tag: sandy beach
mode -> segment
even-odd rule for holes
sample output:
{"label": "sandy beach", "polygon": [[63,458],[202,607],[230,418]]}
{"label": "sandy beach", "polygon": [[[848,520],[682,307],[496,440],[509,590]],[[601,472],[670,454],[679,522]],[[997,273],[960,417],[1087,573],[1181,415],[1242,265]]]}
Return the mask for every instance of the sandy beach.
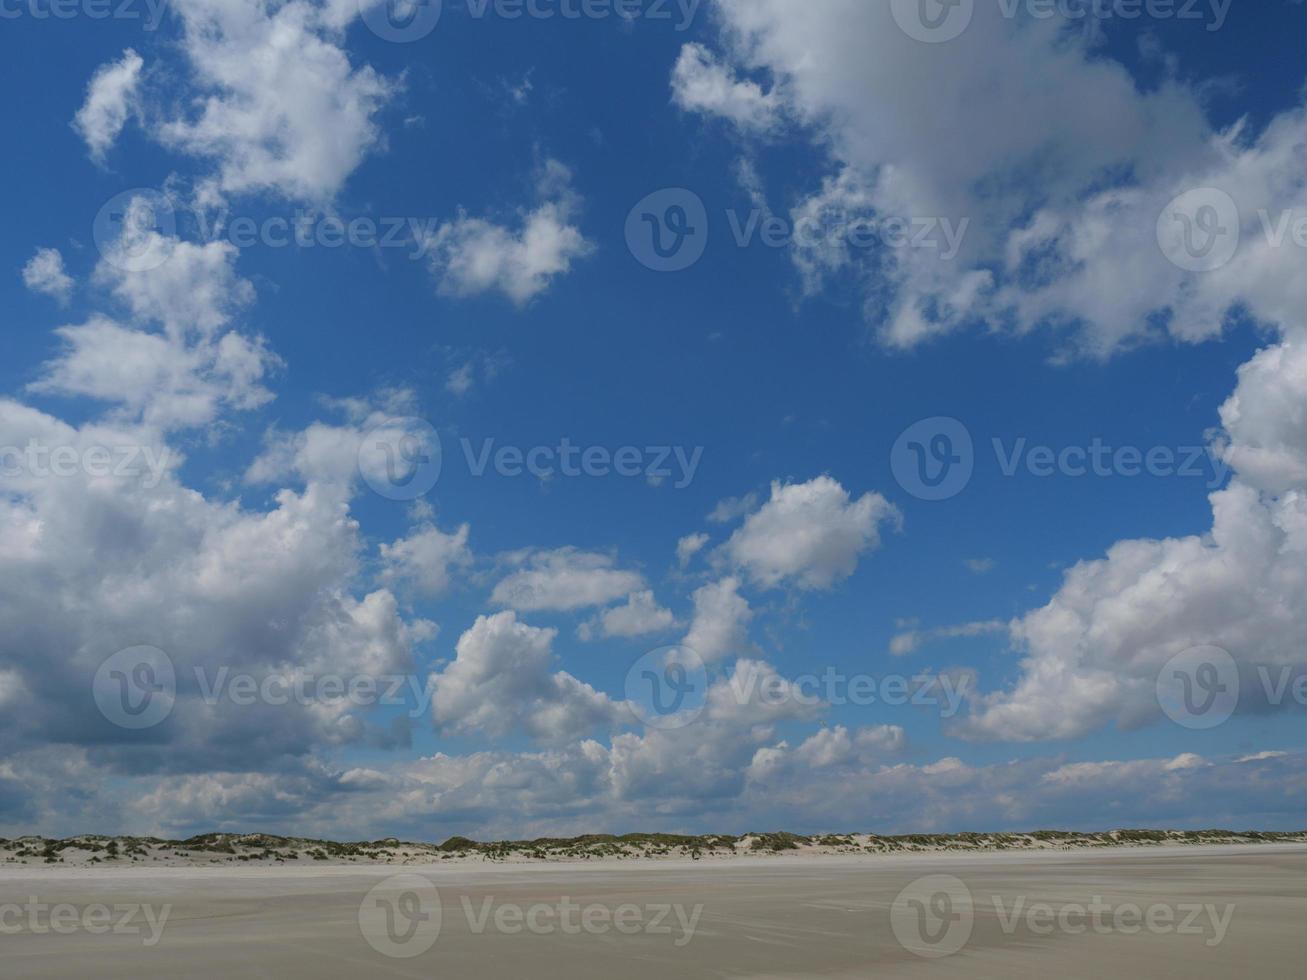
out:
{"label": "sandy beach", "polygon": [[770,978],[1062,976],[1096,978],[1128,970],[1131,975],[1190,978],[1292,974],[1307,953],[1307,845],[1277,845],[1058,852],[741,858],[727,862],[641,861],[396,868],[383,866],[71,867],[0,867],[0,921],[7,977],[215,977],[231,975],[297,977],[651,978],[672,976]]}

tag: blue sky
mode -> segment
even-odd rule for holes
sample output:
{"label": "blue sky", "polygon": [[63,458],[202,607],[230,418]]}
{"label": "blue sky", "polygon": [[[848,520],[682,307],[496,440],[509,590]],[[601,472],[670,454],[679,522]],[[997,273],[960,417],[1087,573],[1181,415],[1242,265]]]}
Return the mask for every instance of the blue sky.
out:
{"label": "blue sky", "polygon": [[[1195,6],[1187,18],[1043,18],[977,0],[958,38],[915,38],[908,6],[821,2],[805,20],[778,2],[705,1],[690,18],[508,18],[447,0],[431,33],[407,44],[384,40],[349,1],[173,0],[153,31],[140,19],[47,18],[21,5],[0,32],[11,88],[0,290],[9,325],[0,376],[3,446],[150,447],[170,460],[163,480],[47,474],[19,458],[0,477],[11,577],[0,644],[0,830],[183,832],[221,828],[429,837],[652,829],[908,830],[1164,824],[1300,827],[1304,738],[1292,681],[1307,671],[1304,339],[1294,311],[1302,247],[1266,236],[1260,215],[1307,216],[1301,205],[1302,69],[1282,40],[1307,24],[1301,4]],[[966,679],[957,715],[929,706],[760,704],[734,695],[730,678],[823,675]],[[207,703],[195,681],[223,670],[253,676],[411,677],[434,690],[434,705]],[[706,663],[708,707],[680,728],[642,722],[625,703],[628,670],[648,651],[678,644]],[[670,478],[474,474],[463,447],[557,448],[562,440],[671,465]],[[1198,459],[1194,474],[1006,475],[993,442],[1012,447],[1129,447]],[[903,479],[902,433],[938,417],[961,422],[974,444],[972,478],[946,500],[922,500]],[[158,724],[125,730],[97,698],[108,657],[144,645],[163,652],[177,679]],[[1215,664],[1242,694],[1221,725],[1168,717],[1158,696],[1195,648],[1225,651]],[[670,187],[659,203],[702,203],[703,257],[678,272],[649,269],[637,203]],[[438,435],[440,478],[414,503],[377,490],[367,447],[399,439],[420,419]],[[402,229],[394,247],[286,245],[211,231],[302,215]],[[1188,270],[1159,231],[1180,210],[1202,226],[1227,200],[1242,233],[1235,252],[1213,269]],[[964,231],[956,257],[928,248],[846,247],[832,228],[898,219],[935,239],[943,220]],[[814,246],[736,242],[731,222],[795,222],[816,207],[825,236]],[[174,222],[96,238],[97,214],[130,212],[146,188]],[[139,269],[122,257],[134,233],[164,257]],[[1259,685],[1269,675],[1291,683],[1273,699]]]}

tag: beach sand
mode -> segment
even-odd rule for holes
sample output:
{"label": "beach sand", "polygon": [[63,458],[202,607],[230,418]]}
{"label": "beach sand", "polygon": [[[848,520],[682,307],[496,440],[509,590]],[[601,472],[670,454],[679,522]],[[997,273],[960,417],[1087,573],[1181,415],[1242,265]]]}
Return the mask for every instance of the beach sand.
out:
{"label": "beach sand", "polygon": [[745,857],[726,862],[675,861],[521,865],[242,867],[0,867],[0,941],[3,977],[299,977],[604,978],[731,977],[738,978],[859,977],[1179,977],[1281,976],[1297,974],[1307,960],[1307,845],[1238,846],[972,854],[906,854],[790,860]]}

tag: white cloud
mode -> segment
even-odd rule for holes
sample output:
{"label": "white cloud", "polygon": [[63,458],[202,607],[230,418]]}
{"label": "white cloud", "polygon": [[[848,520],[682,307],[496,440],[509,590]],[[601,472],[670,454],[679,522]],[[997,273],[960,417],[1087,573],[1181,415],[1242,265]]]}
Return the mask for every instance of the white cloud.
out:
{"label": "white cloud", "polygon": [[429,454],[434,452],[433,432],[420,424],[415,393],[408,389],[390,389],[378,393],[374,399],[326,400],[327,407],[346,416],[340,425],[317,420],[300,432],[271,431],[267,434],[264,450],[248,467],[244,477],[251,484],[267,484],[289,479],[347,488],[357,484],[364,468],[376,466],[378,471],[369,474],[379,480],[391,478],[385,471],[385,455],[380,453],[360,453],[366,437],[373,436],[379,444],[398,444],[398,440],[412,439]]}
{"label": "white cloud", "polygon": [[446,390],[457,397],[463,397],[474,387],[473,364],[466,363],[451,371],[447,378],[445,385]]}
{"label": "white cloud", "polygon": [[754,492],[740,497],[725,498],[717,503],[714,508],[707,516],[708,522],[723,524],[732,522],[742,517],[756,509],[758,502],[758,496]]}
{"label": "white cloud", "polygon": [[1294,329],[1283,342],[1257,355],[1240,373],[1240,384],[1221,412],[1227,428],[1221,440],[1228,458],[1245,466],[1226,489],[1210,495],[1214,523],[1207,534],[1159,540],[1129,540],[1116,543],[1102,560],[1082,562],[1071,569],[1051,602],[1012,624],[1013,639],[1023,652],[1022,674],[1013,688],[982,698],[965,732],[978,737],[1024,740],[1081,736],[1109,723],[1131,728],[1162,717],[1155,698],[1155,681],[1166,661],[1190,648],[1211,644],[1226,649],[1240,666],[1244,690],[1240,711],[1264,710],[1267,706],[1257,671],[1299,664],[1307,641],[1307,612],[1299,598],[1307,588],[1307,485],[1300,480],[1307,467],[1307,443],[1300,413],[1290,407],[1302,385],[1304,336]]}
{"label": "white cloud", "polygon": [[437,277],[441,291],[452,296],[465,297],[492,291],[501,292],[518,306],[523,306],[548,289],[554,278],[569,272],[573,261],[591,254],[593,246],[573,223],[580,201],[570,186],[571,172],[558,161],[548,160],[539,183],[540,204],[522,216],[517,229],[461,213],[456,220],[443,225],[426,241],[431,267]]}
{"label": "white cloud", "polygon": [[893,656],[905,656],[915,652],[923,645],[943,640],[972,637],[1002,632],[1006,629],[1008,624],[997,620],[971,622],[955,626],[943,627],[927,630],[906,630],[896,634],[891,640],[889,651]]}
{"label": "white cloud", "polygon": [[497,605],[523,611],[569,611],[606,604],[644,588],[644,578],[637,573],[616,568],[612,556],[581,551],[569,547],[550,551],[527,552],[513,556],[515,563],[523,566],[500,581],[492,592],[491,601]]}
{"label": "white cloud", "polygon": [[[266,760],[306,755],[329,745],[366,738],[369,728],[364,712],[342,701],[241,706],[224,699],[204,704],[194,679],[199,669],[211,684],[228,673],[357,676],[412,671],[414,646],[433,635],[432,624],[401,619],[397,603],[385,590],[354,594],[360,536],[340,495],[314,485],[299,493],[282,490],[269,510],[247,510],[226,500],[212,500],[178,482],[181,457],[154,428],[98,421],[74,427],[14,401],[0,401],[0,444],[68,447],[84,458],[94,446],[109,451],[114,464],[130,449],[132,468],[105,476],[78,469],[57,478],[7,466],[0,478],[0,546],[5,550],[4,614],[13,642],[0,651],[0,670],[17,674],[32,695],[26,711],[0,725],[0,756],[19,746],[55,741],[87,747],[105,773],[246,767],[253,756]],[[151,731],[147,742],[120,743],[111,724],[88,707],[91,680],[101,662],[116,651],[144,643],[160,648],[172,659],[179,679],[178,702],[167,725]]]}
{"label": "white cloud", "polygon": [[694,533],[683,537],[678,540],[676,551],[678,565],[683,568],[687,566],[692,558],[702,550],[709,541],[709,535],[701,533]]}
{"label": "white cloud", "polygon": [[[1123,275],[1110,279],[1068,257],[1053,272],[1047,263],[1038,275],[1006,262],[1032,213],[1063,214],[1062,224],[1095,221],[1066,242],[1076,248],[1098,248],[1093,233],[1102,216],[1103,186],[1115,174],[1140,187],[1156,187],[1188,173],[1196,178],[1220,152],[1206,123],[1200,93],[1168,77],[1143,91],[1125,68],[1097,48],[1098,38],[1062,18],[1007,18],[996,5],[977,5],[969,29],[948,44],[921,44],[898,29],[888,4],[849,0],[798,6],[783,0],[717,0],[726,68],[711,55],[681,54],[722,87],[731,66],[770,77],[773,108],[810,125],[815,144],[828,153],[836,174],[793,210],[796,219],[815,212],[950,223],[956,231],[966,221],[958,255],[950,260],[940,248],[877,248],[852,251],[836,237],[794,252],[810,291],[838,272],[851,274],[864,294],[866,314],[887,344],[907,347],[979,320],[1006,324],[1014,306],[1016,323],[1025,330],[1049,321],[1081,326],[1080,348],[1101,354],[1150,331],[1145,319],[1113,317],[1110,310],[1158,298],[1155,275],[1174,281],[1153,241],[1145,265],[1111,262]],[[1162,203],[1152,193],[1124,205],[1138,214],[1131,232],[1141,244],[1150,237]],[[1076,297],[1091,300],[1085,308],[1041,287],[1045,279],[1066,277],[1083,283]],[[725,96],[700,101],[750,130],[754,116]]]}
{"label": "white cloud", "polygon": [[753,615],[746,599],[738,594],[741,583],[736,577],[728,577],[720,581],[703,586],[693,593],[694,612],[690,628],[683,641],[684,645],[695,651],[707,662],[742,656],[751,650],[747,635],[747,626]]}
{"label": "white cloud", "polygon": [[[1073,762],[1054,757],[973,766],[949,757],[909,764],[901,761],[903,740],[892,726],[854,730],[823,728],[796,746],[774,741],[773,723],[758,724],[756,709],[714,719],[706,727],[650,737],[619,736],[610,747],[589,739],[538,752],[479,751],[465,755],[436,754],[386,767],[336,769],[309,763],[273,774],[239,770],[117,779],[112,786],[82,751],[64,748],[14,755],[0,772],[11,805],[0,816],[0,829],[14,836],[38,822],[45,833],[76,833],[90,818],[108,831],[120,826],[178,837],[206,830],[247,830],[244,813],[274,819],[289,832],[348,839],[374,839],[391,834],[432,841],[456,833],[487,840],[575,834],[583,812],[586,827],[640,826],[656,832],[712,832],[725,826],[786,827],[801,831],[947,832],[966,825],[1018,830],[1052,826],[1094,831],[1116,826],[1297,826],[1297,797],[1283,788],[1303,784],[1307,757],[1278,752],[1235,758],[1171,757]],[[1198,824],[1191,813],[1194,799],[1209,802]],[[849,821],[858,813],[875,814],[874,827]]]}
{"label": "white cloud", "polygon": [[72,126],[83,138],[93,159],[100,161],[116,141],[131,113],[136,110],[137,93],[141,79],[143,59],[131,48],[125,50],[120,60],[101,66],[89,82],[85,102],[75,115]]}
{"label": "white cloud", "polygon": [[881,524],[899,525],[899,511],[879,494],[867,493],[854,502],[838,482],[824,475],[802,484],[773,483],[770,500],[752,514],[724,545],[721,552],[736,566],[744,570],[753,582],[768,588],[790,582],[804,589],[825,589],[854,573],[860,554],[879,547]]}
{"label": "white cloud", "polygon": [[389,580],[411,582],[418,591],[427,596],[438,596],[449,588],[453,575],[467,570],[474,559],[468,544],[470,528],[465,522],[452,534],[443,533],[433,524],[428,523],[417,528],[407,537],[390,544],[383,543],[380,548],[384,577]]}
{"label": "white cloud", "polygon": [[675,618],[671,611],[658,605],[652,590],[629,594],[626,604],[602,611],[578,628],[578,635],[584,640],[619,637],[626,638],[642,636],[667,630],[675,626]]}
{"label": "white cloud", "polygon": [[201,194],[208,204],[226,195],[270,190],[286,197],[327,205],[382,137],[374,116],[398,89],[368,66],[355,68],[340,45],[342,32],[359,12],[355,4],[319,4],[298,0],[272,5],[252,4],[238,0],[179,0],[173,5],[184,25],[183,47],[198,95],[192,99],[193,113],[160,122],[152,132],[165,144],[183,152],[215,161],[217,172]]}
{"label": "white cloud", "polygon": [[[124,233],[140,240],[116,242],[97,268],[95,277],[127,305],[134,321],[129,326],[96,313],[85,324],[65,326],[56,331],[65,347],[29,388],[34,392],[84,396],[112,403],[117,414],[163,430],[203,425],[213,420],[224,406],[244,411],[262,405],[273,397],[262,382],[280,363],[261,339],[225,329],[234,314],[253,300],[253,287],[234,273],[236,250],[227,243],[196,244],[162,236],[130,218],[130,210],[145,206],[140,198],[131,201]],[[157,267],[136,271],[115,260],[122,248],[137,254],[140,248],[156,250],[169,257]],[[157,322],[163,332],[148,329]]]}
{"label": "white cloud", "polygon": [[598,727],[615,725],[619,707],[606,696],[565,672],[554,672],[552,646],[557,631],[532,627],[517,620],[516,614],[510,611],[482,617],[458,640],[456,659],[432,677],[434,719],[441,729],[464,732],[477,731],[500,737],[520,728],[537,739],[560,742],[580,737]]}
{"label": "white cloud", "polygon": [[1307,391],[1307,334],[1299,331],[1281,343],[1264,349],[1239,369],[1239,382],[1233,394],[1222,407],[1220,414],[1226,437],[1221,444],[1225,461],[1239,473],[1241,479],[1267,493],[1278,494],[1307,487]]}
{"label": "white cloud", "polygon": [[62,254],[55,248],[39,248],[22,270],[22,277],[25,285],[31,290],[53,297],[62,304],[66,303],[74,286],[74,281],[65,271]]}
{"label": "white cloud", "polygon": [[724,66],[707,48],[697,42],[684,45],[673,70],[671,82],[674,102],[683,110],[719,115],[745,130],[764,131],[771,129],[779,123],[781,115],[781,102],[775,93],[765,93],[756,82],[738,80],[728,66]]}

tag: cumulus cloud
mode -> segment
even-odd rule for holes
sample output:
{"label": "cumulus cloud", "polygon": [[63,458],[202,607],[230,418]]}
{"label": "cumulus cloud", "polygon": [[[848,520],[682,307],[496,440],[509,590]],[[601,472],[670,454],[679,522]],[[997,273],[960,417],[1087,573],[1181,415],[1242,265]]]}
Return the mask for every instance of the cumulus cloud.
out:
{"label": "cumulus cloud", "polygon": [[292,0],[279,4],[253,4],[236,0],[179,0],[174,6],[184,25],[183,47],[196,91],[191,113],[159,121],[151,131],[164,144],[185,153],[214,161],[216,172],[201,189],[202,200],[209,204],[228,194],[269,191],[291,198],[327,205],[341,189],[346,180],[382,139],[375,117],[382,106],[396,94],[397,85],[366,66],[354,68],[341,45],[343,31],[358,13],[357,5]]}
{"label": "cumulus cloud", "polygon": [[365,476],[381,482],[393,479],[387,468],[387,455],[376,448],[400,445],[411,439],[414,451],[403,473],[393,475],[401,480],[407,478],[423,460],[435,457],[434,432],[417,418],[416,396],[409,388],[383,390],[371,398],[326,400],[325,407],[344,418],[337,422],[316,420],[302,430],[290,432],[274,429],[267,433],[264,448],[246,470],[245,479],[252,484],[273,484],[284,479],[333,486],[345,493]]}
{"label": "cumulus cloud", "polygon": [[738,578],[728,577],[700,588],[693,593],[694,612],[690,627],[683,641],[684,645],[695,651],[708,663],[735,656],[741,656],[751,649],[747,636],[747,625],[754,615],[746,599],[739,594],[741,583]]}
{"label": "cumulus cloud", "polygon": [[922,646],[940,640],[972,637],[1003,632],[1007,627],[1006,623],[997,620],[972,622],[954,626],[942,627],[926,630],[911,629],[899,632],[891,640],[889,651],[893,656],[905,656],[915,652]]}
{"label": "cumulus cloud", "polygon": [[39,248],[24,267],[22,273],[24,284],[31,290],[53,297],[62,304],[66,303],[75,284],[73,279],[66,274],[62,254],[55,248]]}
{"label": "cumulus cloud", "polygon": [[121,59],[107,64],[98,69],[89,83],[85,101],[74,117],[73,127],[83,138],[93,159],[100,161],[116,141],[130,115],[135,109],[144,60],[131,48],[125,50]]}
{"label": "cumulus cloud", "polygon": [[[280,363],[260,337],[246,335],[228,327],[233,316],[253,299],[253,287],[234,273],[235,247],[221,241],[199,245],[161,235],[131,216],[135,210],[149,205],[138,197],[129,204],[123,234],[96,269],[96,279],[123,301],[132,318],[127,324],[97,313],[83,324],[65,326],[56,331],[64,347],[29,387],[33,392],[82,396],[110,403],[117,416],[164,430],[197,426],[212,421],[224,406],[243,411],[262,405],[273,397],[263,381]],[[117,259],[124,254],[141,254],[152,251],[169,256],[154,268],[138,269]]]}
{"label": "cumulus cloud", "polygon": [[571,611],[606,604],[643,589],[645,579],[638,573],[615,567],[615,559],[608,555],[567,547],[556,550],[525,552],[511,556],[511,560],[520,567],[499,582],[493,589],[491,600],[494,604],[522,611]]}
{"label": "cumulus cloud", "polygon": [[548,160],[538,183],[539,205],[521,215],[517,228],[461,213],[457,219],[441,226],[426,242],[431,267],[443,293],[461,298],[497,290],[519,306],[523,306],[548,289],[554,279],[570,271],[573,262],[592,253],[593,246],[573,222],[581,200],[571,188],[571,172],[558,161]]}
{"label": "cumulus cloud", "polygon": [[426,523],[417,528],[407,537],[388,544],[383,543],[380,548],[385,579],[410,583],[425,596],[438,596],[449,588],[453,576],[466,571],[472,563],[473,557],[468,544],[470,526],[465,523],[452,533],[443,533],[434,524]]}
{"label": "cumulus cloud", "polygon": [[723,65],[703,44],[691,43],[684,46],[673,69],[671,82],[674,102],[684,110],[721,116],[745,130],[766,131],[777,125],[781,115],[781,103],[775,93],[765,93],[756,82],[737,79],[728,65]]}
{"label": "cumulus cloud", "polygon": [[[64,345],[30,388],[31,394],[92,399],[106,404],[102,416],[82,405],[75,425],[13,398],[0,399],[0,445],[37,447],[39,454],[8,460],[0,472],[0,545],[5,555],[0,610],[8,631],[0,650],[0,675],[6,695],[22,690],[27,708],[0,719],[1,764],[26,767],[52,742],[105,781],[144,774],[244,771],[255,758],[266,771],[291,765],[334,746],[372,739],[380,729],[366,707],[330,695],[304,702],[240,704],[224,695],[223,678],[236,674],[290,681],[314,676],[371,677],[414,671],[416,650],[435,635],[434,623],[404,616],[390,591],[361,583],[359,527],[349,514],[349,486],[307,478],[300,490],[279,489],[266,509],[207,495],[181,482],[184,430],[216,424],[271,397],[260,381],[275,360],[260,340],[237,333],[231,321],[252,300],[252,288],[233,273],[234,253],[222,244],[192,245],[150,233],[149,245],[172,253],[158,268],[130,270],[114,262],[112,246],[95,276],[124,311],[120,321],[96,312],[83,324],[59,329]],[[131,740],[94,707],[92,678],[107,656],[146,643],[169,657],[177,678],[176,702],[166,721]],[[25,795],[41,794],[42,778],[24,775]],[[53,472],[56,451],[83,464]]]}
{"label": "cumulus cloud", "polygon": [[852,574],[862,553],[880,547],[881,525],[897,526],[901,519],[898,510],[878,493],[866,493],[855,502],[838,482],[824,475],[802,484],[772,483],[771,498],[752,514],[724,545],[721,552],[732,564],[744,571],[753,582],[767,588],[791,583],[802,589],[826,589]]}
{"label": "cumulus cloud", "polygon": [[680,538],[677,543],[676,552],[678,565],[683,568],[687,566],[694,556],[700,552],[709,541],[709,535],[701,533],[694,533]]}
{"label": "cumulus cloud", "polygon": [[1307,642],[1307,612],[1299,598],[1307,587],[1307,495],[1307,438],[1296,394],[1303,389],[1304,337],[1296,328],[1280,343],[1261,352],[1241,370],[1238,387],[1221,411],[1226,428],[1220,439],[1227,457],[1243,466],[1227,488],[1211,495],[1212,525],[1208,533],[1177,538],[1125,540],[1112,546],[1104,559],[1081,562],[1067,572],[1063,584],[1048,604],[1012,624],[1012,640],[1024,654],[1017,684],[980,700],[964,732],[977,737],[1022,740],[1075,737],[1112,723],[1129,729],[1161,718],[1154,687],[1160,670],[1171,658],[1197,646],[1214,645],[1229,651],[1241,673],[1241,711],[1267,710],[1269,700],[1259,671],[1300,665]]}
{"label": "cumulus cloud", "polygon": [[[15,401],[0,401],[0,440],[4,444],[70,448],[81,459],[97,447],[117,464],[126,450],[132,466],[103,475],[79,469],[55,479],[39,471],[7,467],[0,481],[0,533],[7,558],[0,610],[10,630],[0,653],[0,669],[16,675],[32,696],[28,709],[0,724],[0,748],[54,741],[84,746],[106,770],[160,771],[248,766],[251,755],[272,760],[366,737],[368,722],[345,700],[279,706],[204,699],[205,685],[221,689],[221,677],[236,672],[262,677],[332,673],[350,677],[412,671],[414,648],[433,634],[431,623],[403,620],[393,596],[382,590],[355,594],[359,531],[340,495],[320,486],[278,493],[271,509],[250,511],[225,501],[208,499],[178,481],[180,456],[155,428],[94,421],[75,427]],[[178,679],[177,702],[168,720],[131,744],[93,705],[91,679],[107,656],[146,643],[170,657]]]}
{"label": "cumulus cloud", "polygon": [[[1089,248],[1109,258],[1120,244],[1102,241],[1107,218],[1125,209],[1138,215],[1129,234],[1144,245],[1175,177],[1194,177],[1223,152],[1204,117],[1200,93],[1170,77],[1142,91],[1125,68],[1098,49],[1099,38],[1061,16],[1008,18],[994,5],[978,5],[968,30],[947,44],[920,44],[897,27],[889,5],[843,0],[798,7],[783,0],[717,0],[722,29],[720,57],[687,46],[679,61],[713,83],[697,105],[753,130],[757,116],[740,106],[758,105],[727,83],[735,69],[770,78],[769,107],[810,125],[815,143],[830,157],[827,176],[790,215],[796,222],[819,214],[875,223],[889,219],[933,222],[936,247],[849,249],[844,235],[830,234],[814,247],[802,243],[794,255],[810,291],[837,274],[850,275],[865,297],[865,313],[888,345],[908,347],[972,323],[1078,326],[1080,348],[1099,355],[1152,330],[1146,319],[1112,317],[1113,309],[1159,300],[1156,275],[1178,282],[1153,243],[1150,254],[1136,248],[1109,263],[1125,275],[1110,280],[1082,255],[1062,254],[1032,271],[1035,230],[1056,224],[1076,229],[1060,237],[1066,254]],[[1085,309],[1044,286],[1064,277],[1077,282],[1076,297],[1091,300]],[[961,234],[956,250],[942,248],[942,222]],[[1146,190],[1121,197],[1121,187]]]}
{"label": "cumulus cloud", "polygon": [[479,617],[457,643],[455,660],[432,676],[434,721],[444,730],[502,736],[519,729],[544,741],[564,741],[581,737],[598,727],[615,725],[619,708],[611,699],[564,671],[555,672],[552,645],[558,631],[533,627],[518,621],[514,611]]}
{"label": "cumulus cloud", "polygon": [[578,627],[578,635],[584,640],[604,638],[632,638],[668,630],[675,625],[675,618],[672,612],[658,604],[652,590],[631,593],[624,605],[605,610]]}
{"label": "cumulus cloud", "polygon": [[[1104,558],[1075,566],[1048,605],[1015,621],[1011,638],[1023,657],[1017,684],[978,701],[964,732],[977,737],[1023,739],[1075,737],[1112,723],[1128,728],[1159,718],[1153,682],[1169,656],[1209,642],[1229,649],[1256,690],[1255,667],[1300,664],[1305,628],[1295,597],[1303,587],[1304,395],[1301,252],[1276,236],[1304,205],[1300,147],[1307,134],[1307,109],[1295,106],[1257,130],[1246,120],[1218,132],[1205,119],[1200,90],[1167,75],[1146,90],[1098,46],[1098,34],[1072,31],[1063,17],[1005,19],[994,6],[977,5],[969,30],[949,44],[919,45],[897,28],[887,5],[831,2],[798,9],[782,0],[719,0],[726,63],[769,76],[786,112],[811,124],[835,168],[793,213],[969,220],[964,241],[952,262],[928,249],[872,249],[856,256],[841,238],[795,249],[795,260],[809,288],[820,288],[842,273],[855,275],[884,342],[904,348],[970,324],[1060,331],[1073,353],[1100,358],[1165,335],[1191,343],[1218,336],[1234,311],[1280,330],[1280,339],[1241,368],[1238,389],[1222,409],[1216,448],[1237,472],[1229,487],[1213,495],[1210,531],[1186,537],[1119,541]],[[1178,252],[1183,223],[1209,204],[1232,247],[1229,261],[1195,272]],[[907,635],[896,640],[904,653],[921,640]],[[1178,203],[1199,188],[1195,204]]]}

